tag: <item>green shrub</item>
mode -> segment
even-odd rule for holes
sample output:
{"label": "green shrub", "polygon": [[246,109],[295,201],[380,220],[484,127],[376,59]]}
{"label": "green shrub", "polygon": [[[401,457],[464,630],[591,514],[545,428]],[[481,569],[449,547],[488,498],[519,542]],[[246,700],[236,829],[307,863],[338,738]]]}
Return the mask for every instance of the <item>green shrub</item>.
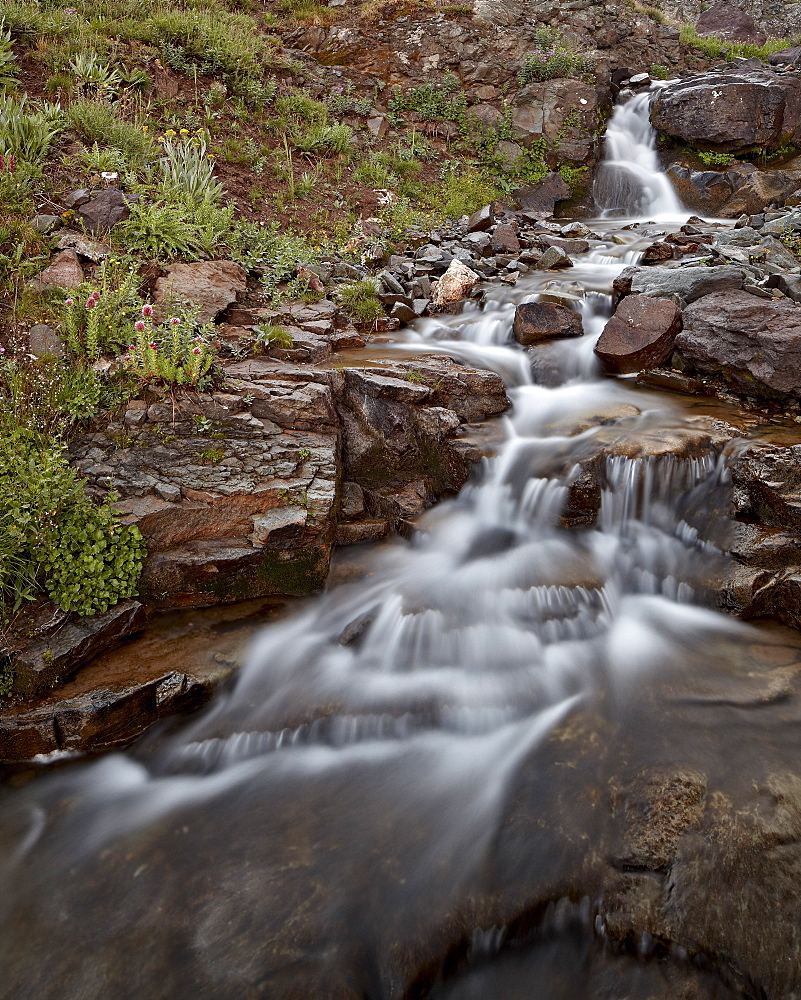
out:
{"label": "green shrub", "polygon": [[315,252],[307,238],[282,231],[279,222],[266,225],[241,221],[236,223],[226,239],[228,255],[248,272],[262,276],[266,287],[269,289],[292,278],[299,263],[310,262],[315,258]]}
{"label": "green shrub", "polygon": [[312,98],[301,92],[293,92],[275,99],[275,108],[278,115],[287,120],[301,120],[310,125],[327,125],[329,120],[329,114],[327,106],[323,103]]}
{"label": "green shrub", "polygon": [[390,113],[398,119],[406,112],[414,112],[422,121],[449,121],[463,124],[467,111],[467,101],[458,78],[453,74],[445,74],[442,81],[425,83],[404,93],[395,94],[388,102]]}
{"label": "green shrub", "polygon": [[[216,10],[178,10],[152,15],[148,26],[152,41],[165,47],[165,60],[174,64],[167,46],[173,45],[172,53],[197,64],[198,70],[205,73],[217,71],[224,76],[236,79],[245,76],[257,76],[261,68],[268,60],[269,48],[248,15]],[[186,62],[176,68],[187,70]]]}
{"label": "green shrub", "polygon": [[141,571],[144,548],[138,529],[121,526],[112,508],[113,494],[99,506],[85,493],[84,483],[68,464],[65,449],[59,437],[73,422],[89,417],[96,410],[100,396],[98,377],[91,369],[76,368],[64,362],[24,356],[17,361],[5,359],[0,363],[0,615],[6,615],[42,591],[65,610],[86,614],[100,613],[121,599],[134,595]]}
{"label": "green shrub", "polygon": [[559,32],[551,28],[541,28],[535,34],[535,46],[530,49],[523,58],[518,74],[518,79],[521,86],[533,81],[545,81],[550,79],[577,76],[584,76],[593,73],[594,66],[591,58],[587,55],[578,53],[568,48],[562,41]]}
{"label": "green shrub", "polygon": [[651,65],[649,73],[652,79],[661,80],[669,80],[672,74],[670,68],[663,64],[655,64],[657,63]]}
{"label": "green shrub", "polygon": [[152,307],[145,305],[142,310],[142,316],[135,324],[133,342],[122,359],[125,370],[144,384],[181,385],[199,389],[209,381],[208,374],[217,354],[202,332],[196,333],[192,323],[179,317],[170,318],[164,328],[157,328],[152,319]]}
{"label": "green shrub", "polygon": [[6,29],[2,31],[3,21],[4,20],[0,19],[0,86],[3,90],[15,88],[17,82],[16,77],[16,57],[13,51],[13,45],[10,30]]}
{"label": "green shrub", "polygon": [[182,203],[148,203],[131,205],[131,216],[119,225],[115,230],[126,249],[132,252],[142,252],[158,259],[169,259],[178,256],[194,258],[201,252],[212,253],[231,228],[233,217],[233,206],[221,208],[208,200],[191,205]]}
{"label": "green shrub", "polygon": [[60,108],[56,105],[41,105],[36,108],[29,104],[25,94],[19,99],[6,95],[0,97],[0,152],[6,155],[13,155],[17,160],[26,162],[31,165],[42,164],[53,141],[63,128],[63,119]]}
{"label": "green shrub", "polygon": [[353,147],[353,131],[347,125],[339,125],[317,125],[305,128],[296,127],[290,130],[290,138],[293,145],[298,150],[307,154],[321,156],[347,154]]}
{"label": "green shrub", "polygon": [[118,116],[113,107],[105,103],[81,99],[73,102],[66,111],[67,118],[72,126],[85,140],[118,150],[126,156],[132,166],[141,165],[150,161],[154,155],[153,143],[146,130],[141,125],[127,121]]}

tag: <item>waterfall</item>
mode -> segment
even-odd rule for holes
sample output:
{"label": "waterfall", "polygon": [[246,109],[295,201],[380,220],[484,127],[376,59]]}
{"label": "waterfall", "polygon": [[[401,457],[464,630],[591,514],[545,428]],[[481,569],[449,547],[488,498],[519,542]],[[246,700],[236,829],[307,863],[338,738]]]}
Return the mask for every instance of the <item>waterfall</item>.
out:
{"label": "waterfall", "polygon": [[[654,460],[629,443],[668,432],[681,435],[685,420],[673,403],[600,376],[591,349],[610,311],[610,282],[635,252],[608,239],[562,277],[541,271],[496,292],[484,310],[419,322],[405,346],[425,353],[438,350],[503,374],[514,405],[504,422],[505,440],[460,495],[424,515],[416,539],[385,544],[365,564],[363,578],[321,594],[292,617],[265,629],[237,680],[202,713],[149,745],[62,771],[6,796],[0,816],[0,965],[11,995],[56,1000],[118,996],[181,998],[408,996],[395,963],[436,941],[447,942],[448,921],[464,920],[493,876],[512,900],[524,885],[563,885],[574,862],[563,831],[586,822],[579,858],[595,853],[601,827],[588,805],[608,795],[602,775],[593,791],[557,794],[558,782],[579,773],[547,741],[576,712],[610,713],[659,673],[669,676],[691,657],[740,635],[741,626],[698,606],[696,582],[714,555],[690,509],[707,509],[722,477],[714,453]],[[676,212],[680,206],[657,166],[644,94],[618,110],[609,127],[606,211]],[[585,337],[536,348],[549,377],[532,376],[532,358],[510,336],[515,305],[562,281],[568,284],[585,320]],[[561,832],[551,841],[535,817],[517,832],[521,856],[505,857],[506,817],[521,786],[538,809],[558,798]],[[506,933],[488,917],[490,929],[471,932],[479,951],[502,946]],[[569,512],[589,494],[581,520]]]}
{"label": "waterfall", "polygon": [[616,106],[607,128],[605,157],[599,168],[593,188],[595,201],[604,218],[621,216],[632,217],[646,217],[653,220],[676,218],[683,212],[682,206],[669,180],[659,165],[655,147],[655,133],[648,119],[653,91],[635,95],[626,102]]}

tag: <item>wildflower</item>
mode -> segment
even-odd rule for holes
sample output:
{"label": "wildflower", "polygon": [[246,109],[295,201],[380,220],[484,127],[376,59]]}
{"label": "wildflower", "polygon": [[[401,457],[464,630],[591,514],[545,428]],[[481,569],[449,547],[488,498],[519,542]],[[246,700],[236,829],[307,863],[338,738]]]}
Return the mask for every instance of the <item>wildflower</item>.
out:
{"label": "wildflower", "polygon": [[70,298],[69,298],[64,302],[65,306],[70,307],[70,308],[74,306],[74,300]]}
{"label": "wildflower", "polygon": [[143,320],[138,320],[134,325],[135,330],[139,333],[144,332],[146,326]]}
{"label": "wildflower", "polygon": [[96,290],[92,292],[91,297],[95,300],[93,301],[97,302],[100,300],[101,296],[100,291]]}
{"label": "wildflower", "polygon": [[185,128],[181,128],[178,133],[182,135],[187,135],[189,134],[189,130]]}
{"label": "wildflower", "polygon": [[201,348],[199,347],[195,347],[192,351],[193,354],[200,354],[201,352]]}
{"label": "wildflower", "polygon": [[177,132],[173,129],[169,129],[165,132],[165,136],[170,137],[176,136]]}
{"label": "wildflower", "polygon": [[85,307],[90,310],[95,308],[97,303],[94,298],[90,296],[85,303]]}
{"label": "wildflower", "polygon": [[175,326],[179,325],[181,321],[180,318],[176,317],[172,317],[169,321],[169,325]]}
{"label": "wildflower", "polygon": [[156,343],[151,341],[148,345],[150,349],[154,350],[154,351],[158,349],[158,347]]}
{"label": "wildflower", "polygon": [[205,343],[204,342],[204,338],[201,336],[196,336],[198,337],[194,338],[196,343],[201,344]]}
{"label": "wildflower", "polygon": [[141,311],[144,317],[151,317],[153,314],[153,309],[152,305],[144,304]]}
{"label": "wildflower", "polygon": [[0,346],[0,355],[4,354],[5,353],[5,349],[1,344]]}

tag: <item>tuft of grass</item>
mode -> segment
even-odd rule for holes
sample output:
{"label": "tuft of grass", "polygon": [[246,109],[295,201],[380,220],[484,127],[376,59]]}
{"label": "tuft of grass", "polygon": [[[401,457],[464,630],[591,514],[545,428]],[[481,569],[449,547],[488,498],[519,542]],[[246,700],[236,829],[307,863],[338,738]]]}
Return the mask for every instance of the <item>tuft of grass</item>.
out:
{"label": "tuft of grass", "polygon": [[117,150],[125,155],[132,167],[143,165],[153,159],[154,149],[152,140],[142,125],[127,121],[118,115],[114,107],[102,102],[83,99],[72,102],[66,112],[68,121],[79,135],[90,143],[94,143]]}
{"label": "tuft of grass", "polygon": [[368,278],[362,280],[347,283],[340,285],[336,292],[336,298],[345,310],[350,313],[353,318],[364,324],[371,324],[384,314],[384,309],[378,297],[378,285],[375,279]]}

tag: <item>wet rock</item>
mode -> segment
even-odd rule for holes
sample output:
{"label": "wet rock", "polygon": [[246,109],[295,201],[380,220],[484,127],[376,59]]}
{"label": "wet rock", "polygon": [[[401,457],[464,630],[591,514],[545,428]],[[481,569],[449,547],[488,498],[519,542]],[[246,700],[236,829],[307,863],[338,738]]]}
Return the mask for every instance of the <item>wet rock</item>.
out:
{"label": "wet rock", "polygon": [[773,66],[785,65],[786,66],[798,66],[801,62],[801,46],[794,46],[774,52],[770,54],[768,58],[768,63]]}
{"label": "wet rock", "polygon": [[108,231],[119,222],[128,218],[130,214],[130,203],[138,200],[136,196],[127,196],[115,188],[108,188],[95,193],[91,199],[80,205],[77,210],[77,215],[89,233],[96,234]]}
{"label": "wet rock", "polygon": [[52,288],[61,288],[67,290],[76,289],[84,280],[84,273],[79,259],[74,250],[67,249],[55,254],[47,267],[30,281],[30,286],[37,290],[44,290]]}
{"label": "wet rock", "polygon": [[0,761],[8,762],[29,760],[38,754],[51,754],[57,751],[96,752],[120,748],[138,737],[157,721],[180,712],[196,710],[211,696],[213,685],[189,675],[174,671],[154,680],[116,690],[100,689],[41,708],[7,715],[0,719]]}
{"label": "wet rock", "polygon": [[434,305],[441,306],[455,303],[467,297],[475,286],[480,280],[480,276],[458,259],[453,259],[448,266],[446,271],[433,287],[431,300]]}
{"label": "wet rock", "polygon": [[704,296],[720,291],[741,289],[745,278],[743,270],[733,265],[721,265],[716,267],[694,266],[675,268],[654,267],[650,268],[627,267],[615,281],[615,294],[618,302],[628,293],[658,298],[678,297],[686,303],[690,303]]}
{"label": "wet rock", "polygon": [[30,328],[28,335],[28,348],[30,353],[38,357],[64,358],[67,354],[64,345],[53,328],[45,324],[36,324]]}
{"label": "wet rock", "polygon": [[713,292],[689,306],[684,313],[684,329],[675,342],[683,356],[700,370],[722,375],[742,390],[755,395],[798,394],[801,389],[801,309],[787,300],[771,302],[757,299],[743,291]]}
{"label": "wet rock", "polygon": [[220,261],[177,263],[168,267],[165,276],[158,279],[155,284],[154,301],[159,304],[175,299],[182,302],[187,302],[200,307],[199,323],[212,322],[229,306],[236,302],[239,296],[245,293],[247,286],[246,274],[239,265],[231,261]]}
{"label": "wet rock", "polygon": [[801,138],[801,80],[791,74],[778,74],[758,60],[730,64],[720,71],[693,76],[668,85],[659,91],[651,109],[651,122],[655,128],[674,138],[731,153],[746,152],[758,149],[772,150]]}
{"label": "wet rock", "polygon": [[556,338],[575,337],[583,336],[584,331],[580,314],[569,307],[549,302],[536,302],[520,304],[515,311],[513,331],[516,340],[525,346]]}
{"label": "wet rock", "polygon": [[633,295],[624,299],[606,325],[595,348],[595,352],[607,372],[619,374],[634,373],[643,369],[661,365],[672,353],[677,334],[681,328],[681,312],[673,302],[641,295]]}
{"label": "wet rock", "polygon": [[737,218],[744,213],[753,214],[762,210],[766,204],[782,203],[794,193],[801,184],[801,172],[794,170],[761,170],[749,163],[736,164],[722,171],[708,170],[695,170],[685,163],[669,165],[667,172],[683,203],[693,210],[725,218]]}
{"label": "wet rock", "polygon": [[572,260],[561,250],[557,246],[552,246],[539,257],[536,262],[536,268],[543,270],[556,270],[569,268],[574,266]]}
{"label": "wet rock", "polygon": [[13,688],[14,693],[30,698],[62,682],[81,666],[118,642],[140,630],[146,624],[143,605],[133,599],[120,602],[105,613],[89,617],[66,614],[55,609],[51,611],[58,619],[56,628],[43,629],[41,637],[36,634],[32,640],[19,639],[11,648],[14,673]]}
{"label": "wet rock", "polygon": [[700,35],[711,35],[724,40],[747,42],[759,46],[764,45],[767,37],[760,29],[754,19],[747,12],[724,0],[714,4],[703,12],[696,23],[696,32]]}
{"label": "wet rock", "polygon": [[553,172],[545,177],[542,181],[517,189],[513,194],[513,198],[519,207],[535,217],[546,218],[552,216],[556,203],[572,198],[572,190],[558,172]]}
{"label": "wet rock", "polygon": [[638,383],[657,389],[676,392],[687,395],[702,395],[711,394],[711,390],[704,383],[681,372],[670,369],[655,368],[639,373],[637,379]]}

